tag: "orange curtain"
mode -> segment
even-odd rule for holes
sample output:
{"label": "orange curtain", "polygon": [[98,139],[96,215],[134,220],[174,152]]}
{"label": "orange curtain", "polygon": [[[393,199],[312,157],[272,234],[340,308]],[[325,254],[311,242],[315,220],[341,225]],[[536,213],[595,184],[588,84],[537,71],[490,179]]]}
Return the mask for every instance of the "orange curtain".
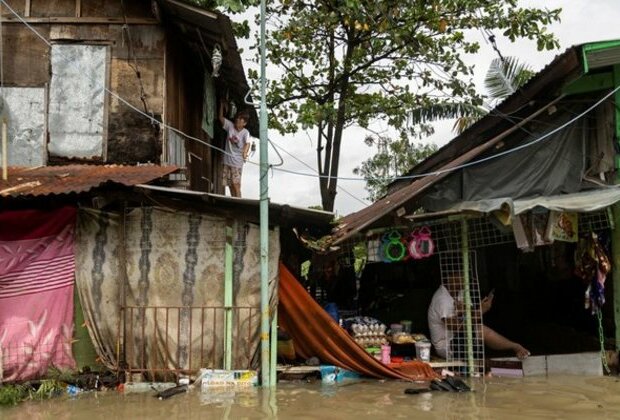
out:
{"label": "orange curtain", "polygon": [[324,363],[328,363],[367,376],[377,378],[387,378],[409,380],[428,380],[438,377],[429,365],[422,362],[412,362],[407,364],[406,373],[391,368],[378,361],[357,344],[350,335],[333,320],[307,292],[284,265],[280,263],[279,302],[279,325],[293,338],[296,352],[304,358],[317,357]]}

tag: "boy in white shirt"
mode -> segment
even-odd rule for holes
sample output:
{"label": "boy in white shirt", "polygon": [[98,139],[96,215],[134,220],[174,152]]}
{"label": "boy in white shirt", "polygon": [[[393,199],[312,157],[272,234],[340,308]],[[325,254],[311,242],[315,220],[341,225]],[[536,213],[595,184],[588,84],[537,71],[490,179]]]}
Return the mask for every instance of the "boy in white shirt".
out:
{"label": "boy in white shirt", "polygon": [[225,153],[223,159],[223,183],[224,187],[228,186],[233,197],[241,197],[241,180],[243,165],[247,158],[250,147],[249,136],[249,131],[245,128],[249,119],[249,115],[247,111],[240,111],[235,115],[234,123],[224,117],[224,103],[220,103],[218,118],[227,134],[225,149]]}

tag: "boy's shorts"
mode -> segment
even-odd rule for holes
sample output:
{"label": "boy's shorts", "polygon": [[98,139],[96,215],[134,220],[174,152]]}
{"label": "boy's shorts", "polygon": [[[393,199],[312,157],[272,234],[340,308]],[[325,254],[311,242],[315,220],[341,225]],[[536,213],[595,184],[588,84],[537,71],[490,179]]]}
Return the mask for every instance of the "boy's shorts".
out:
{"label": "boy's shorts", "polygon": [[227,165],[223,165],[223,186],[240,185],[241,181],[242,171],[242,167],[232,167]]}

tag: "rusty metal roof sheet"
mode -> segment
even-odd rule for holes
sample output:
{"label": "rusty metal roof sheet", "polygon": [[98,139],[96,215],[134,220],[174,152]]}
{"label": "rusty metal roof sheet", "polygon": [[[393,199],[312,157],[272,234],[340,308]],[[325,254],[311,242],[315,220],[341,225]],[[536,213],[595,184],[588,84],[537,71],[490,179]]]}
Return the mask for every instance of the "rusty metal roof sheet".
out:
{"label": "rusty metal roof sheet", "polygon": [[27,167],[8,167],[8,181],[0,180],[0,197],[34,197],[75,193],[82,193],[109,183],[131,186],[148,183],[176,171],[178,168],[174,166],[143,165],[137,166],[109,165],[65,165],[61,166],[48,166],[31,168]]}
{"label": "rusty metal roof sheet", "polygon": [[[150,192],[154,192],[172,197],[196,201],[219,207],[221,209],[234,209],[237,213],[244,208],[258,215],[260,200],[228,196],[198,191],[173,188],[155,185],[136,185],[136,190],[140,190]],[[269,216],[272,221],[277,224],[282,224],[285,218],[298,222],[302,225],[312,225],[323,228],[329,229],[331,223],[334,218],[334,213],[325,211],[269,202]]]}
{"label": "rusty metal roof sheet", "polygon": [[[443,146],[430,156],[409,170],[405,175],[410,175],[430,172],[444,165],[469,150],[485,142],[489,137],[488,132],[498,132],[513,125],[505,116],[512,115],[516,112],[522,110],[527,113],[529,108],[537,104],[537,100],[547,102],[557,97],[562,86],[580,77],[583,72],[581,58],[581,45],[576,45],[559,54],[546,66],[535,75],[521,88],[500,103],[497,107],[460,134]],[[396,180],[388,188],[389,193],[410,183],[410,180]]]}
{"label": "rusty metal roof sheet", "polygon": [[438,173],[414,179],[405,179],[395,182],[390,185],[386,196],[365,208],[343,218],[338,226],[333,230],[330,243],[334,245],[340,243],[362,231],[377,225],[380,221],[398,217],[399,209],[413,200],[431,186],[447,176],[450,169],[472,160],[488,150],[498,142],[496,134],[512,130],[515,125],[501,116],[521,111],[527,115],[532,112],[532,105],[549,104],[561,97],[561,88],[583,75],[583,66],[580,58],[583,45],[572,46],[561,54],[532,78],[527,84],[505,100],[492,111],[468,129],[409,171],[406,175],[432,173],[436,170]]}

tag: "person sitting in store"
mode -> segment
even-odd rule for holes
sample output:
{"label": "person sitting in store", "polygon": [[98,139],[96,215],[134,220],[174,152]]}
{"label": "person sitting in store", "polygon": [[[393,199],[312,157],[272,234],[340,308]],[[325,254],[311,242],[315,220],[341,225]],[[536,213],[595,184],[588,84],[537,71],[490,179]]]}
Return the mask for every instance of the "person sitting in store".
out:
{"label": "person sitting in store", "polygon": [[[465,326],[464,305],[462,301],[463,283],[461,277],[453,277],[439,287],[433,296],[428,311],[428,321],[432,344],[439,356],[447,358],[449,349],[453,355],[464,350],[454,348],[457,336],[463,336],[463,331]],[[494,350],[510,350],[520,359],[527,358],[531,353],[520,344],[512,341],[486,326],[482,324],[482,332],[485,345]],[[490,310],[493,302],[493,293],[491,293],[482,300],[479,311],[483,314]]]}

